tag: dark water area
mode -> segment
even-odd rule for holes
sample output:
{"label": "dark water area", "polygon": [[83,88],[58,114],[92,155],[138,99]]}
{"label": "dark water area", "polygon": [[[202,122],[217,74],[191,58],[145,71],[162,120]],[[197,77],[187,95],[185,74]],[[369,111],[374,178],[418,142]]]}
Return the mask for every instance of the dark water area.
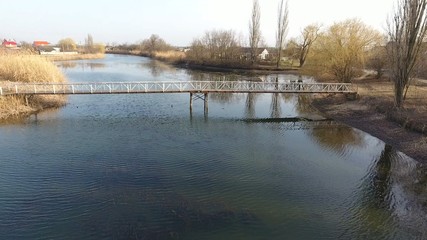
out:
{"label": "dark water area", "polygon": [[[102,95],[68,96],[68,106],[19,121],[0,125],[0,239],[427,239],[427,168],[368,134],[348,126],[325,119],[308,105],[310,96],[286,94],[209,94],[209,114],[203,112],[203,101],[195,101],[192,114],[189,109],[189,94],[136,94],[132,95]],[[286,81],[298,79],[298,76],[280,74],[260,76],[194,71],[179,69],[145,58],[129,56],[107,55],[106,59],[57,63],[72,82],[92,82],[225,80],[240,81]],[[303,76],[303,81],[314,81]]]}

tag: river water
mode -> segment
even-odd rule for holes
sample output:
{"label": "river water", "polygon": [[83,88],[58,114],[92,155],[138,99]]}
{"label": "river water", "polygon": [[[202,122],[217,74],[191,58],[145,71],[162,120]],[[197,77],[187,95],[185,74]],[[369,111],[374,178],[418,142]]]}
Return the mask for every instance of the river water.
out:
{"label": "river water", "polygon": [[[427,239],[427,168],[368,134],[338,123],[322,120],[322,116],[308,105],[309,96],[286,94],[209,94],[209,114],[203,112],[203,101],[195,100],[192,113],[189,109],[189,94],[137,94],[133,95],[88,95],[69,96],[67,106],[57,110],[42,113],[22,120],[0,124],[0,239]],[[179,69],[145,58],[130,56],[107,55],[106,59],[57,63],[72,82],[143,81],[242,80],[287,81],[299,78],[291,75],[248,76],[235,74],[212,73]],[[314,81],[303,76],[303,81]],[[309,118],[316,121],[300,121]]]}

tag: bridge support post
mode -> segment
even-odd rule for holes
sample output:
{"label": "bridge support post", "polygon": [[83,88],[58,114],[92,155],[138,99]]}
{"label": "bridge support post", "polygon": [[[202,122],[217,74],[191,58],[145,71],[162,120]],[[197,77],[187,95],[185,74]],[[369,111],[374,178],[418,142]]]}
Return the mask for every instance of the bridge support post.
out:
{"label": "bridge support post", "polygon": [[190,92],[190,111],[192,114],[193,106],[193,101],[199,99],[203,100],[204,102],[204,110],[205,116],[208,112],[208,93],[196,93]]}

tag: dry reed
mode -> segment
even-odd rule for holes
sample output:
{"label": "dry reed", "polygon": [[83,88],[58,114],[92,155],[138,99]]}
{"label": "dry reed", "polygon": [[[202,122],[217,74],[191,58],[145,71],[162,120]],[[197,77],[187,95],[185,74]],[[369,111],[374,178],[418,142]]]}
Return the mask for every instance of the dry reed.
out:
{"label": "dry reed", "polygon": [[[18,82],[57,82],[61,83],[66,82],[66,79],[62,72],[49,60],[43,57],[25,52],[12,52],[0,51],[0,86]],[[46,108],[59,107],[65,105],[67,99],[63,96],[36,96],[27,98],[24,96],[0,96],[0,119],[15,116],[32,113]]]}
{"label": "dry reed", "polygon": [[186,56],[187,55],[183,52],[174,50],[169,50],[171,51],[158,51],[153,53],[153,57],[160,60],[170,62],[179,62],[184,60]]}

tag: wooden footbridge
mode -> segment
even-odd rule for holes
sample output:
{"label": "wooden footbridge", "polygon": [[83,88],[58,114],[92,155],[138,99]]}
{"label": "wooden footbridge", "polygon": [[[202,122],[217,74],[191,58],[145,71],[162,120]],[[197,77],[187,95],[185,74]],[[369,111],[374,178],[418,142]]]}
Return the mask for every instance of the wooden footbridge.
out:
{"label": "wooden footbridge", "polygon": [[103,82],[81,83],[10,83],[0,86],[0,96],[17,95],[66,95],[89,94],[132,94],[155,93],[190,93],[190,109],[194,99],[201,99],[205,101],[205,110],[207,110],[207,97],[209,93],[294,93],[303,94],[326,93],[353,94],[357,94],[357,89],[354,85],[347,83],[312,83],[290,82],[260,82],[238,81],[153,81],[149,82]]}

